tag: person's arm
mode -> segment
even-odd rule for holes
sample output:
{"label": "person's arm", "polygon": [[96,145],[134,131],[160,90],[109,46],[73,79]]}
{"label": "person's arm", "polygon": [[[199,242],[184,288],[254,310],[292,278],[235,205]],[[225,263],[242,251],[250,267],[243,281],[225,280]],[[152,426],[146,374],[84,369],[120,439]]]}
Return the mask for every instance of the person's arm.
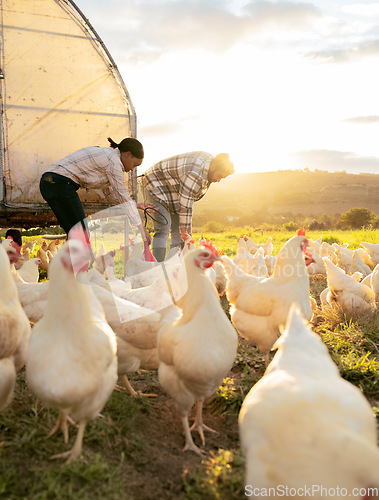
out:
{"label": "person's arm", "polygon": [[126,185],[121,161],[117,158],[115,161],[109,160],[109,167],[107,170],[107,176],[110,184],[109,197],[115,204],[121,204],[125,203],[126,210],[128,215],[130,224],[138,227],[142,235],[151,243],[151,239],[149,234],[145,228],[143,227],[141,219],[137,209],[140,207],[137,204],[131,197]]}
{"label": "person's arm", "polygon": [[193,205],[195,196],[199,191],[202,187],[202,179],[201,175],[195,172],[189,172],[186,176],[181,185],[179,196],[179,228],[180,234],[186,231],[191,235],[192,233],[192,227]]}
{"label": "person's arm", "polygon": [[150,247],[152,239],[151,238],[150,234],[146,228],[141,224],[140,226],[137,226],[140,232],[141,232],[141,236],[143,240],[143,241],[147,241],[147,242]]}

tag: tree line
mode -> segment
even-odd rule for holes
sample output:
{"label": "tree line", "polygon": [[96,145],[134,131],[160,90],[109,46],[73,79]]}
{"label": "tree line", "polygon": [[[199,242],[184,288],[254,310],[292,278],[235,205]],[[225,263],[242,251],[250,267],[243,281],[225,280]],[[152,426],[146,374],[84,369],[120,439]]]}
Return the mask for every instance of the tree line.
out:
{"label": "tree line", "polygon": [[342,214],[323,214],[318,217],[288,213],[274,216],[266,211],[259,211],[252,214],[244,214],[240,216],[230,217],[224,215],[221,219],[214,210],[211,215],[204,211],[199,215],[195,214],[193,218],[193,226],[198,230],[202,230],[206,232],[219,232],[242,226],[252,226],[258,229],[266,230],[296,230],[300,226],[310,230],[353,229],[374,229],[379,228],[379,217],[372,211],[366,208],[358,208],[352,208]]}

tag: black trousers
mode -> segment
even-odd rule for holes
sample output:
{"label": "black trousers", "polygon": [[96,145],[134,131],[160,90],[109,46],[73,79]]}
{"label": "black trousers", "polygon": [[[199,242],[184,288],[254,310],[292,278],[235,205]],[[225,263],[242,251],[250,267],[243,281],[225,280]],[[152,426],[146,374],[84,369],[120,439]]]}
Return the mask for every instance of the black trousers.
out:
{"label": "black trousers", "polygon": [[81,221],[85,221],[86,216],[81,202],[77,192],[80,186],[69,178],[52,172],[45,172],[42,176],[40,182],[40,191],[43,197],[50,207],[55,215],[59,224],[64,230],[67,235],[71,228]]}

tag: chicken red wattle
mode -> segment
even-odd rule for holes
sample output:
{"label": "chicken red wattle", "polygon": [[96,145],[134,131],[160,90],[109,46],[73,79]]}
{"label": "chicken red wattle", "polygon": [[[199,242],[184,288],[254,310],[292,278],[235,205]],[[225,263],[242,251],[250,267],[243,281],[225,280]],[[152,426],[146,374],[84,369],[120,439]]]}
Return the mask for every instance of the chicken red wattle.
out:
{"label": "chicken red wattle", "polygon": [[7,248],[7,253],[10,263],[13,264],[17,262],[21,256],[21,253],[19,245],[15,242],[11,236],[7,236],[7,240],[11,240],[9,242],[8,250]]}

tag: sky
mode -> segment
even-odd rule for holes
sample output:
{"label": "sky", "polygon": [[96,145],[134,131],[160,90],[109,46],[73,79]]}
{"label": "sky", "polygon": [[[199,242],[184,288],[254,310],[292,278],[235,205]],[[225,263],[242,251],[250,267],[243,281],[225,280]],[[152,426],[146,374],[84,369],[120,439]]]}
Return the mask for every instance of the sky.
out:
{"label": "sky", "polygon": [[116,63],[128,90],[137,114],[137,137],[144,144],[145,158],[139,173],[161,159],[180,153],[202,150],[212,154],[229,153],[237,173],[300,169],[379,173],[379,3],[374,1],[324,0],[310,2],[229,0],[74,0],[101,37]]}

